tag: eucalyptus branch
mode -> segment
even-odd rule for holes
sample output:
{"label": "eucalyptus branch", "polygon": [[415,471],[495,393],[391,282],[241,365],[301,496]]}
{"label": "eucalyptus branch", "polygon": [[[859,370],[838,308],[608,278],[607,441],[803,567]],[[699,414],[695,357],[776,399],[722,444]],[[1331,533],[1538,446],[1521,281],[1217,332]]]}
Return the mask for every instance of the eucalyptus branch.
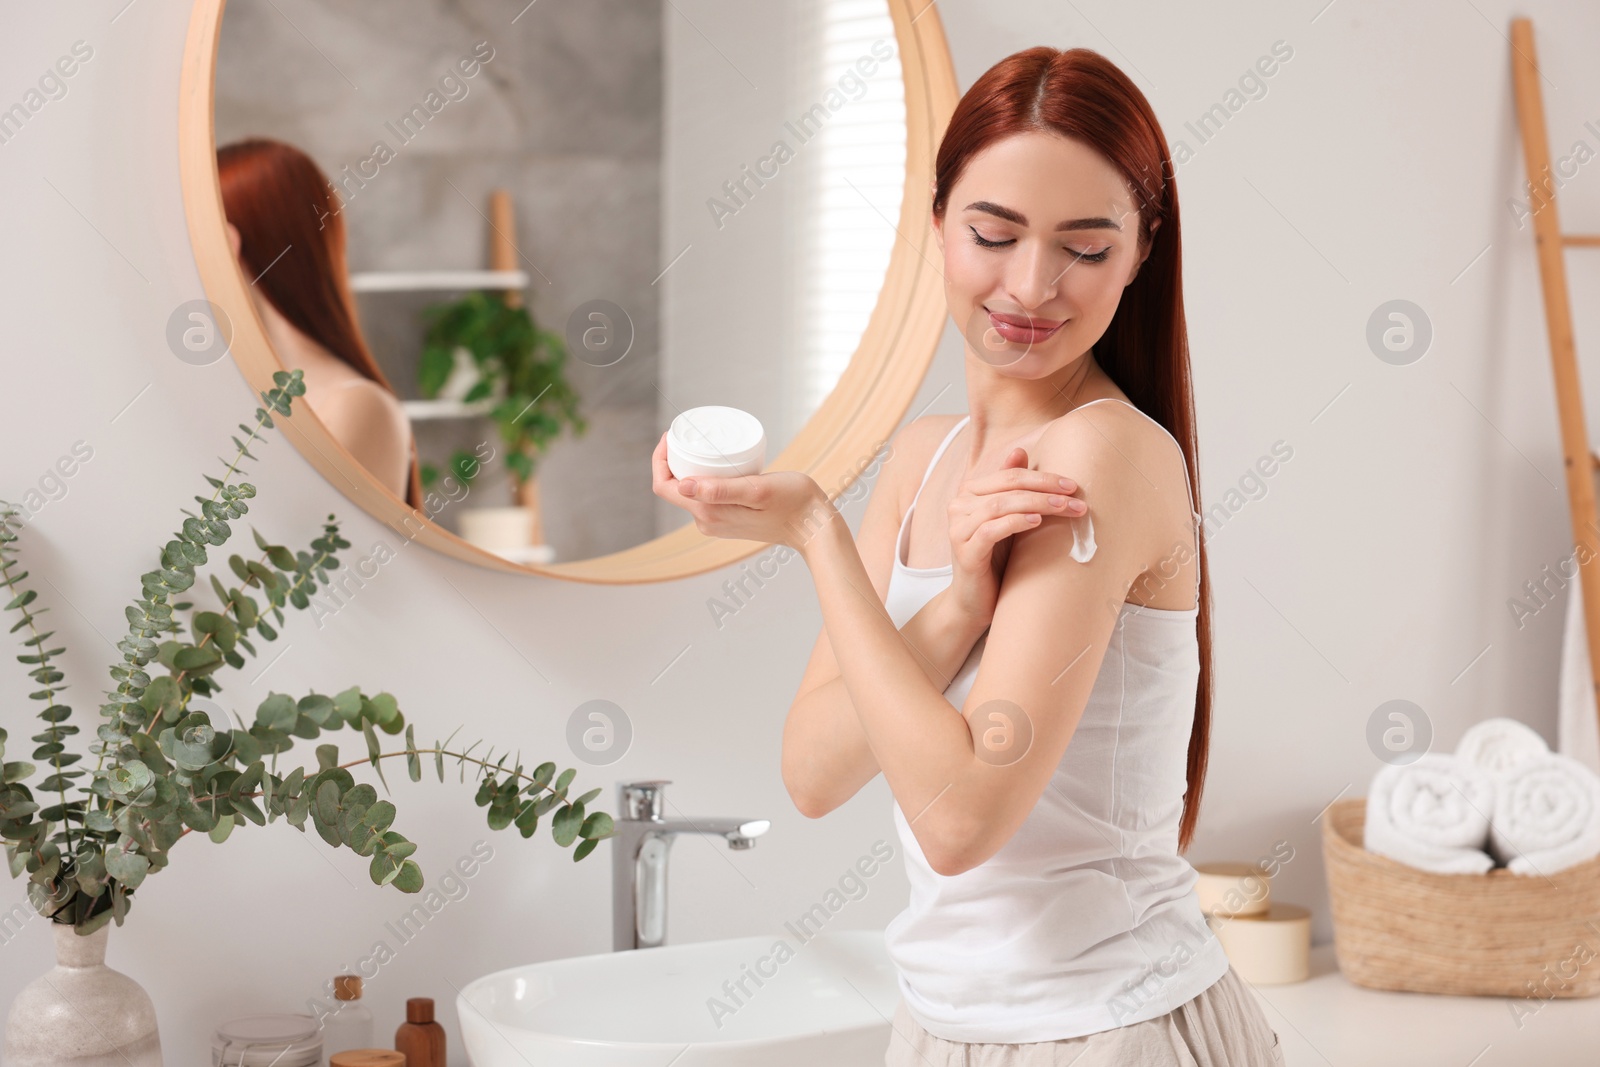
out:
{"label": "eucalyptus branch", "polygon": [[[213,721],[192,699],[221,693],[217,671],[243,668],[257,652],[250,635],[275,641],[287,607],[302,611],[340,563],[337,552],[349,547],[332,515],[307,550],[293,552],[253,531],[261,555],[249,561],[234,553],[226,562],[242,584],[231,589],[211,574],[219,609],[195,611],[186,630],[174,615],[195,605],[174,599],[194,585],[213,548],[225,545],[234,533],[229,523],[247,513],[255,486],[233,481],[274,414],[290,415],[292,399],[305,394],[301,371],[275,373],[275,389],[262,392],[255,425],[244,425],[221,477],[206,476],[213,490],[162,549],[159,567],[141,576],[141,596],[125,609],[129,630],[117,646],[124,660],[109,669],[117,688],[107,692],[91,753],[100,757],[93,769],[71,767],[83,757],[67,750],[71,707],[55,703],[65,686],[47,642],[54,632],[40,629],[33,590],[20,587],[27,573],[13,573],[16,509],[0,501],[0,583],[13,594],[5,609],[19,611],[31,653],[19,656],[43,688],[30,697],[47,702],[34,759],[49,760],[55,772],[38,787],[59,792],[61,803],[41,810],[25,782],[36,772],[33,764],[3,761],[6,733],[0,729],[0,835],[12,877],[27,876],[29,901],[40,914],[89,934],[110,920],[122,924],[134,894],[149,874],[167,867],[174,844],[197,829],[220,842],[238,825],[286,819],[303,832],[308,818],[325,841],[369,858],[373,883],[417,893],[424,883],[413,843],[392,828],[395,806],[350,773],[362,760],[340,763],[334,743],[317,746],[317,766],[277,774],[278,756],[300,741],[347,728],[363,733],[370,762],[385,790],[383,761],[405,755],[411,779],[420,780],[422,757],[431,753],[442,782],[446,756],[483,778],[476,798],[493,830],[513,825],[530,838],[541,816],[553,810],[551,837],[581,860],[615,829],[610,814],[584,811],[601,790],[567,798],[575,771],[546,762],[525,773],[519,755],[507,769],[508,754],[472,756],[480,741],[460,750],[448,748],[454,736],[419,749],[394,696],[351,687],[334,695],[269,693],[250,724]],[[406,733],[404,750],[384,752],[376,733]],[[84,796],[69,800],[67,787],[74,779]]]}
{"label": "eucalyptus branch", "polygon": [[[306,573],[300,573],[285,595],[292,598],[306,582]],[[267,580],[252,570],[244,581],[245,586],[263,585]],[[226,614],[233,610],[242,596],[241,592],[238,596],[229,596],[223,605],[221,614]],[[320,568],[332,557],[328,552],[324,551],[313,561],[312,568]],[[207,632],[194,648],[205,648],[212,642],[215,632]],[[162,719],[153,715],[150,721],[142,732],[149,734]],[[183,669],[174,676],[174,681],[180,685],[189,673],[189,669]],[[178,707],[180,713],[186,709],[192,692],[185,694]],[[265,561],[270,558],[270,551],[266,551],[256,562],[265,570]]]}
{"label": "eucalyptus branch", "polygon": [[[15,528],[18,510],[8,503],[0,511],[0,583],[15,595],[5,608],[22,611],[23,620],[11,628],[13,633],[26,624],[30,634],[23,646],[38,648],[37,653],[18,656],[20,662],[37,665],[30,675],[44,684],[44,689],[33,695],[47,702],[47,708],[39,715],[49,725],[39,737],[46,738],[32,758],[50,758],[55,773],[40,787],[47,790],[53,784],[60,798],[61,821],[68,852],[72,852],[70,814],[66,790],[71,779],[82,775],[82,771],[68,772],[63,769],[81,757],[65,751],[64,738],[78,732],[77,727],[62,723],[71,710],[56,704],[57,683],[64,679],[64,674],[54,668],[52,657],[65,652],[65,648],[45,649],[44,643],[54,631],[41,634],[36,623],[37,616],[47,610],[30,611],[28,606],[37,596],[33,589],[17,590],[16,585],[29,575],[26,571],[14,575],[9,572],[17,561],[6,547],[18,540]],[[13,776],[26,777],[20,770],[28,764],[6,765],[3,761],[5,731],[0,727],[0,785],[11,783]]]}
{"label": "eucalyptus branch", "polygon": [[[238,498],[254,497],[253,486],[234,487],[229,484],[243,459],[252,457],[247,444],[262,440],[260,430],[274,426],[266,408],[257,408],[254,426],[239,425],[247,433],[244,442],[234,436],[235,456],[226,463],[222,479],[205,476],[214,489],[209,499],[195,497],[203,504],[201,519],[188,512],[178,540],[169,543],[162,557],[162,570],[144,576],[143,586],[146,598],[134,603],[146,607],[141,617],[135,617],[135,606],[126,610],[131,635],[122,642],[133,647],[123,648],[125,661],[141,668],[154,657],[152,634],[177,631],[171,624],[170,593],[181,592],[193,585],[193,566],[206,562],[205,543],[220,545],[232,534],[225,521],[249,510]],[[291,395],[304,395],[304,385],[297,371],[293,376],[280,372],[274,376],[277,389],[262,394],[264,403],[285,415],[289,414]],[[110,706],[129,706],[134,700],[116,700],[117,695],[137,699],[143,689],[133,675],[122,678]],[[226,505],[219,507],[217,502],[220,496]],[[120,715],[114,722],[121,724]]]}

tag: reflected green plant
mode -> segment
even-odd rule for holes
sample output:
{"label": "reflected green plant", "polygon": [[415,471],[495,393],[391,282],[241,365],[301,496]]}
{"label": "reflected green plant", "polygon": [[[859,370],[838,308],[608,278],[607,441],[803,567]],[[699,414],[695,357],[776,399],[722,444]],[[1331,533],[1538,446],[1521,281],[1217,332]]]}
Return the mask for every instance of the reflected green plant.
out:
{"label": "reflected green plant", "polygon": [[[236,828],[284,819],[303,833],[308,820],[325,842],[368,858],[372,883],[415,894],[425,884],[414,844],[393,828],[396,807],[350,771],[369,762],[387,792],[382,761],[403,757],[411,781],[420,780],[426,759],[443,782],[447,758],[482,779],[475,798],[493,830],[514,826],[527,839],[548,812],[552,838],[580,861],[615,830],[610,814],[585,811],[602,790],[567,797],[575,772],[545,761],[528,773],[517,755],[449,749],[452,738],[419,747],[393,695],[351,687],[333,695],[268,693],[251,723],[218,721],[194,702],[215,703],[223,669],[240,669],[257,654],[255,640],[275,641],[287,606],[303,611],[339,564],[338,551],[349,547],[331,514],[320,535],[298,552],[269,542],[255,530],[256,558],[228,557],[232,586],[209,574],[215,606],[196,610],[195,601],[174,599],[194,588],[212,550],[226,545],[257,490],[238,478],[249,451],[305,391],[301,370],[277,373],[252,426],[243,424],[221,477],[205,476],[212,489],[161,550],[158,567],[141,576],[141,595],[125,608],[127,632],[116,645],[124,660],[109,669],[115,688],[107,692],[88,767],[68,743],[79,731],[61,698],[65,677],[56,664],[67,649],[49,646],[55,631],[42,629],[37,598],[17,557],[21,512],[0,500],[0,581],[12,595],[5,608],[21,615],[10,632],[25,631],[20,659],[38,688],[28,697],[43,704],[31,762],[5,760],[7,732],[0,728],[0,833],[12,877],[27,877],[29,901],[40,914],[87,935],[112,920],[121,925],[136,891],[150,875],[167,867],[172,846],[195,831],[220,844]],[[367,755],[341,763],[336,743],[316,746],[316,765],[278,772],[279,758],[298,742],[348,729],[361,733]],[[387,752],[378,735],[403,733],[403,745]],[[41,763],[49,773],[30,788]],[[187,628],[176,615],[191,612]]]}
{"label": "reflected green plant", "polygon": [[[539,327],[525,306],[510,306],[502,297],[477,290],[456,300],[424,308],[426,331],[419,364],[418,389],[424,397],[435,398],[453,370],[456,349],[469,352],[480,376],[462,400],[467,403],[495,399],[490,413],[507,448],[506,461],[514,500],[523,501],[542,452],[569,426],[576,437],[587,431],[587,422],[579,410],[579,397],[566,378],[567,345],[560,334]],[[451,470],[465,482],[477,473],[475,464],[462,468],[462,452],[452,455]]]}

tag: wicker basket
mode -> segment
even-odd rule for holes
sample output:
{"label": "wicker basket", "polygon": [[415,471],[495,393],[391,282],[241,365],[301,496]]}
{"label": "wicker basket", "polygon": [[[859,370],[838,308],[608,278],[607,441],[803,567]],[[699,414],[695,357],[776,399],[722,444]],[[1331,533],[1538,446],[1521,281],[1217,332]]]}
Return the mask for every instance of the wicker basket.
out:
{"label": "wicker basket", "polygon": [[1528,997],[1586,997],[1600,993],[1600,856],[1547,877],[1519,875],[1501,867],[1482,874],[1440,874],[1424,871],[1363,848],[1366,799],[1360,797],[1336,801],[1324,817],[1322,838],[1339,968],[1351,982],[1368,988],[1432,993]]}

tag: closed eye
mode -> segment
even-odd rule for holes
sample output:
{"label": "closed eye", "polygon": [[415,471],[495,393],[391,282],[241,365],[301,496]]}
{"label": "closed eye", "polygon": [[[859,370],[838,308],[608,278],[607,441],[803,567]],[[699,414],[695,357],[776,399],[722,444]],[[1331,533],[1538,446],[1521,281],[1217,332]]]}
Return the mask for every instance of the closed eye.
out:
{"label": "closed eye", "polygon": [[[1095,263],[1102,262],[1108,258],[1111,251],[1110,246],[1096,253],[1083,253],[1064,246],[1063,250],[1074,256],[1076,260]],[[973,239],[980,247],[991,248],[1005,247],[1015,243],[1015,238],[998,241],[993,241],[985,238],[973,227],[969,226]]]}

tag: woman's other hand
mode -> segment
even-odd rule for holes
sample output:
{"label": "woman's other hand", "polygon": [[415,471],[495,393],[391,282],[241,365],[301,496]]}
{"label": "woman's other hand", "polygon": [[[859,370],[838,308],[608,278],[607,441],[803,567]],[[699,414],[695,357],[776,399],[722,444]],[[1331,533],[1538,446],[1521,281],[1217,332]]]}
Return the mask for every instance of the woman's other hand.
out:
{"label": "woman's other hand", "polygon": [[1070,495],[1079,491],[1076,483],[1053,473],[1028,469],[1027,452],[1019,446],[1011,451],[999,470],[964,481],[949,506],[948,518],[953,576],[948,595],[953,606],[980,632],[992,621],[1002,576],[1010,553],[1012,535],[1038,526],[1042,515],[1074,517],[1084,514],[1088,506]]}
{"label": "woman's other hand", "polygon": [[652,456],[653,493],[690,513],[700,533],[720,538],[755,540],[799,549],[838,515],[830,499],[810,476],[798,471],[773,471],[755,475],[723,477],[697,476],[677,480],[667,463],[667,436],[664,432]]}

